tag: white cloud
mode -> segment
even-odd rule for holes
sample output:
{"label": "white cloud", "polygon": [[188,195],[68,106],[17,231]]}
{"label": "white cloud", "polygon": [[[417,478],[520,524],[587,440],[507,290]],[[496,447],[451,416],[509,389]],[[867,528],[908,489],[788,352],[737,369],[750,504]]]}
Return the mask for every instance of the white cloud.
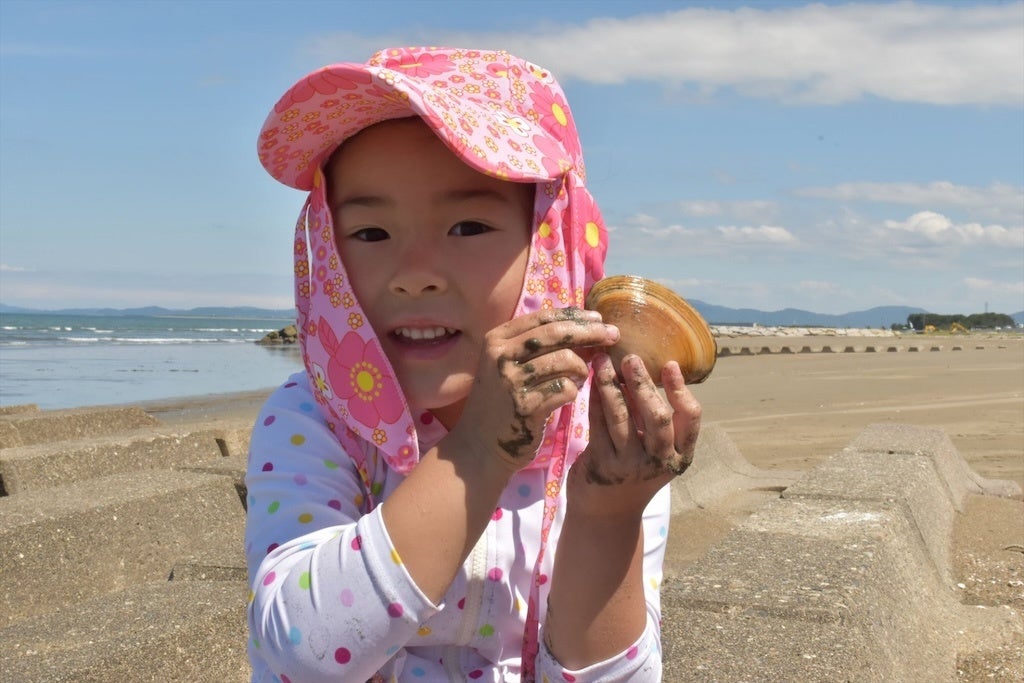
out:
{"label": "white cloud", "polygon": [[734,200],[724,201],[691,200],[678,202],[676,206],[684,215],[696,217],[719,216],[727,216],[750,220],[764,219],[777,213],[778,208],[775,202],[760,200]]}
{"label": "white cloud", "polygon": [[792,245],[797,243],[797,239],[793,234],[783,227],[769,226],[751,227],[721,226],[716,228],[726,241],[733,243],[739,242],[744,243]]}
{"label": "white cloud", "polygon": [[890,203],[920,206],[934,206],[953,207],[971,210],[998,210],[1010,215],[1020,216],[1024,211],[1024,188],[1005,183],[996,182],[987,187],[959,185],[946,181],[935,181],[930,183],[897,182],[891,183],[869,182],[848,182],[829,187],[809,187],[796,190],[795,194],[800,196],[850,202],[869,202]]}
{"label": "white cloud", "polygon": [[1012,282],[999,282],[984,278],[972,277],[967,277],[963,279],[965,287],[973,291],[984,293],[991,293],[995,295],[1003,295],[1016,296],[1022,309],[1024,309],[1024,280]]}
{"label": "white cloud", "polygon": [[[729,88],[746,95],[794,103],[836,104],[868,97],[943,105],[976,104],[1021,106],[1024,102],[1024,33],[1020,29],[1024,16],[1024,3],[952,3],[947,5],[900,2],[896,3],[809,4],[795,7],[718,9],[688,8],[676,11],[619,18],[594,18],[578,26],[548,25],[528,33],[491,32],[433,34],[427,42],[437,44],[498,45],[551,69],[561,79],[607,84],[642,81],[660,84],[670,90],[682,87],[704,96]],[[382,37],[343,33],[324,36],[311,49],[329,60],[337,59],[340,48],[362,60],[383,43]],[[416,42],[424,36],[403,36],[398,43]]]}
{"label": "white cloud", "polygon": [[964,246],[991,246],[1024,249],[1024,227],[1007,228],[999,225],[983,225],[976,223],[967,223],[957,224],[944,215],[931,211],[922,211],[914,214],[904,221],[886,220],[883,225],[888,230],[911,234],[931,243]]}
{"label": "white cloud", "polygon": [[0,272],[29,272],[26,268],[18,266],[13,266],[8,264],[0,263]]}

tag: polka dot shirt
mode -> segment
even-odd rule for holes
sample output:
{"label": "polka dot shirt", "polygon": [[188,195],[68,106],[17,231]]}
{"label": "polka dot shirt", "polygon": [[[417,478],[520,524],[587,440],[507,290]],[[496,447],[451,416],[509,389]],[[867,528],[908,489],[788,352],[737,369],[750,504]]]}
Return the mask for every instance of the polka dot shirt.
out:
{"label": "polka dot shirt", "polygon": [[[293,376],[267,400],[253,430],[246,481],[248,492],[245,542],[251,592],[248,605],[249,653],[255,683],[293,683],[319,681],[518,681],[529,588],[538,551],[543,510],[543,471],[526,469],[515,476],[505,490],[489,524],[440,604],[434,604],[416,586],[391,542],[380,509],[402,478],[377,458],[367,458],[379,468],[371,481],[382,482],[372,496],[382,504],[365,513],[366,492],[358,472],[322,418],[303,372]],[[580,671],[561,667],[542,645],[536,664],[538,682],[659,681],[661,673],[659,588],[669,515],[668,487],[658,494],[645,514],[645,584],[649,623],[640,638],[623,653]],[[540,581],[550,575],[553,552],[548,552]],[[561,517],[555,523],[549,548],[556,548]]]}

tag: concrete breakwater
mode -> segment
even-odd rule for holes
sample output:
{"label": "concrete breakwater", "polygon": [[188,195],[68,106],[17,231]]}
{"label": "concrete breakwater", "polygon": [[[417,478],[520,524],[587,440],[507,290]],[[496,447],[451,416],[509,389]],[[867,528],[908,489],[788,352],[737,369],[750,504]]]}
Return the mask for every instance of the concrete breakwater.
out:
{"label": "concrete breakwater", "polygon": [[[1012,672],[1024,641],[1024,620],[1008,600],[982,608],[964,605],[951,559],[956,526],[984,502],[984,515],[993,520],[1023,512],[1019,485],[976,475],[942,430],[891,424],[869,427],[845,447],[807,471],[770,470],[753,467],[722,430],[711,423],[702,430],[694,466],[673,483],[673,516],[663,592],[663,639],[667,681],[953,681],[991,661],[985,672]],[[247,681],[245,606],[247,592],[242,547],[245,496],[243,476],[251,418],[167,424],[138,407],[44,411],[24,406],[3,409],[0,421],[0,681]]]}

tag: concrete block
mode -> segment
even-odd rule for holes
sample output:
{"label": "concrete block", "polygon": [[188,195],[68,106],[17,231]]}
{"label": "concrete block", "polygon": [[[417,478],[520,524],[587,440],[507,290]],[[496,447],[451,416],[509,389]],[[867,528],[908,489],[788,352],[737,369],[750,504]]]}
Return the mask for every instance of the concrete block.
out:
{"label": "concrete block", "polygon": [[0,631],[0,681],[63,683],[157,682],[161,683],[207,681],[221,683],[248,683],[251,673],[246,654],[245,604],[247,591],[245,581],[175,582],[162,581],[133,586],[112,594],[99,596],[44,616],[32,617]]}
{"label": "concrete block", "polygon": [[203,464],[221,460],[225,451],[238,450],[241,441],[247,445],[251,424],[240,422],[233,426],[189,429],[160,427],[143,429],[112,436],[84,439],[73,442],[53,442],[0,450],[0,482],[8,495],[67,484],[77,481],[133,470],[171,468]]}
{"label": "concrete block", "polygon": [[844,450],[852,450],[909,455],[922,455],[931,459],[939,475],[946,485],[952,497],[953,505],[958,512],[963,510],[965,497],[972,493],[991,495],[1016,499],[1024,498],[1020,486],[1011,480],[989,479],[974,472],[945,432],[941,429],[909,425],[889,424],[872,424],[861,432]]}
{"label": "concrete block", "polygon": [[138,407],[94,407],[60,410],[34,411],[4,415],[0,420],[13,425],[20,437],[20,445],[29,445],[74,439],[105,436],[146,427],[158,425],[159,421]]}
{"label": "concrete block", "polygon": [[767,470],[755,467],[742,454],[722,427],[713,423],[702,426],[698,439],[693,462],[684,474],[674,479],[671,485],[673,514],[696,507],[704,507],[733,493],[745,490],[781,490],[795,481],[802,473],[797,471]]}
{"label": "concrete block", "polygon": [[23,441],[19,432],[16,426],[7,420],[0,419],[0,450],[17,447],[23,445]]}
{"label": "concrete block", "polygon": [[928,456],[844,449],[814,468],[781,495],[790,500],[825,499],[854,501],[859,504],[878,502],[895,505],[909,522],[912,531],[922,542],[918,548],[927,550],[927,557],[920,558],[921,566],[935,572],[947,587],[952,588],[953,584],[950,563],[950,534],[956,514],[951,497]]}
{"label": "concrete block", "polygon": [[0,627],[32,616],[42,614],[138,583],[166,579],[180,558],[236,554],[235,566],[241,566],[244,513],[235,487],[227,477],[168,470],[151,470],[119,474],[0,499]]}
{"label": "concrete block", "polygon": [[765,506],[662,588],[665,681],[954,681],[957,645],[963,633],[992,628],[988,621],[1006,618],[992,611],[980,617],[955,601],[951,592],[923,565],[919,536],[897,503],[882,501],[780,499]]}

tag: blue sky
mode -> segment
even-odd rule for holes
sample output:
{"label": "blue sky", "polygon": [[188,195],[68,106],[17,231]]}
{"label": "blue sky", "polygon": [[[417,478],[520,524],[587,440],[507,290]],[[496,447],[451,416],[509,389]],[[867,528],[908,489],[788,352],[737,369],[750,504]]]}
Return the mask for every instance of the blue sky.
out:
{"label": "blue sky", "polygon": [[496,2],[256,2],[216,1],[60,2],[4,0],[0,4],[0,303],[30,307],[255,305],[277,308],[291,307],[290,239],[303,196],[272,181],[258,164],[254,142],[266,113],[287,87],[310,70],[335,61],[363,61],[382,46],[425,44],[507,49],[552,70],[565,87],[582,136],[591,189],[601,205],[612,236],[607,272],[639,274],[663,281],[687,297],[723,306],[841,313],[885,305],[916,305],[937,313],[1016,312],[1024,309],[1024,3],[975,3],[605,2],[580,0]]}

